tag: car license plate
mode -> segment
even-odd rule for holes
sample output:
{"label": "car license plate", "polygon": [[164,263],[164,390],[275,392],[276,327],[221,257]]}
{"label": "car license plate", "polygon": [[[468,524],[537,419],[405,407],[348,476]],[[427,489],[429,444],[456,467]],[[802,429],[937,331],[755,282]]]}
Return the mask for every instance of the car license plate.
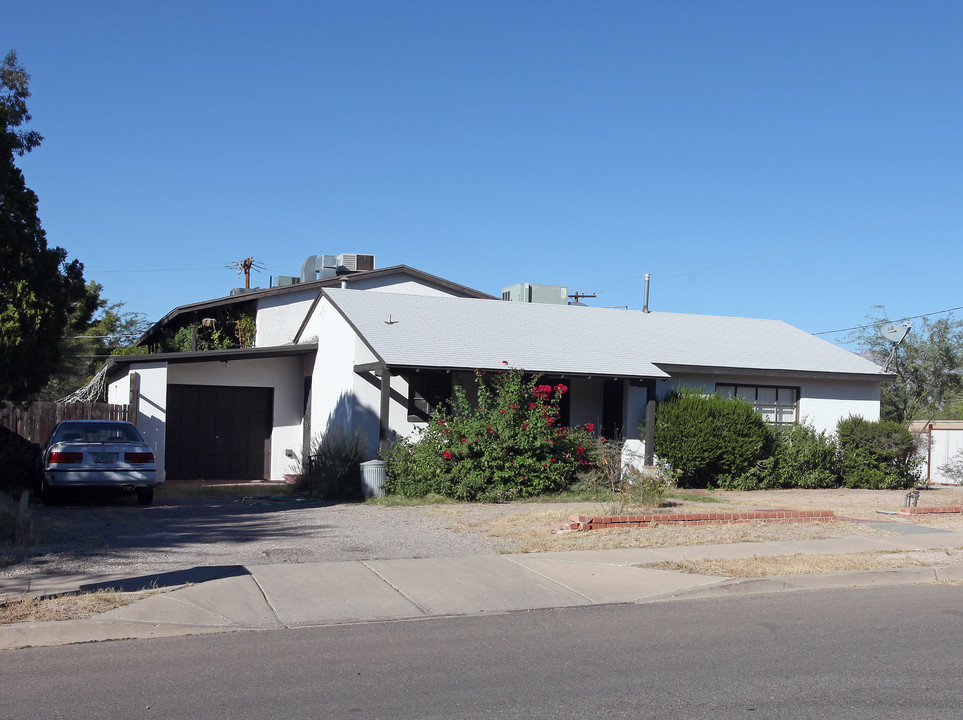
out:
{"label": "car license plate", "polygon": [[116,462],[117,457],[116,453],[92,453],[92,459],[94,463],[112,463]]}

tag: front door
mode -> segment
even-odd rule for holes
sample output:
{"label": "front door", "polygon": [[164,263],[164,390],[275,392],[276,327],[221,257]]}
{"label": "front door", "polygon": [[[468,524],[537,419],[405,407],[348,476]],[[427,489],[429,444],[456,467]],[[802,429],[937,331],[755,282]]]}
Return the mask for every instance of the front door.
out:
{"label": "front door", "polygon": [[623,399],[624,387],[624,381],[617,379],[605,379],[603,386],[602,419],[601,431],[604,438],[619,438],[624,437],[624,403]]}

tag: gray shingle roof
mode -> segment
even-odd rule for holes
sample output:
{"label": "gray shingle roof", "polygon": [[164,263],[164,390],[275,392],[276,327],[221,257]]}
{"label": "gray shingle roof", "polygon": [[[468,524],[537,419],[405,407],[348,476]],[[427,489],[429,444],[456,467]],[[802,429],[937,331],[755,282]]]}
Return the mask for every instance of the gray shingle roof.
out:
{"label": "gray shingle roof", "polygon": [[384,361],[393,366],[499,369],[507,366],[548,373],[632,377],[669,377],[659,366],[680,366],[842,374],[878,375],[881,369],[872,362],[780,321],[556,305],[334,289],[323,291]]}

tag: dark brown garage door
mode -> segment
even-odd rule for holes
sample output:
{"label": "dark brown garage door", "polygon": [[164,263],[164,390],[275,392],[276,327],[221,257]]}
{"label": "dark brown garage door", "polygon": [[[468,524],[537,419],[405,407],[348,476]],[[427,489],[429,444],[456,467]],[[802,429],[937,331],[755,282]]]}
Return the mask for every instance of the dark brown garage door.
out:
{"label": "dark brown garage door", "polygon": [[273,421],[273,388],[181,385],[168,385],[168,401],[165,466],[167,479],[252,480],[268,479],[270,471],[270,438]]}

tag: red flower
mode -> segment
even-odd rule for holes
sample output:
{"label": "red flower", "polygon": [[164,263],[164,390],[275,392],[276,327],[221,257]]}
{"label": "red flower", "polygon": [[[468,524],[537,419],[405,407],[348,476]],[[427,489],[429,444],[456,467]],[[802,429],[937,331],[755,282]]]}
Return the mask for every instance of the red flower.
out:
{"label": "red flower", "polygon": [[595,430],[595,426],[593,423],[589,422],[584,425],[585,429],[589,432],[594,432]]}
{"label": "red flower", "polygon": [[561,395],[565,394],[568,390],[567,386],[563,384],[559,384],[555,386],[555,390]]}
{"label": "red flower", "polygon": [[549,459],[550,460],[548,461],[553,463],[558,461],[554,457]]}
{"label": "red flower", "polygon": [[467,443],[468,441],[468,439],[466,438],[461,438],[461,442],[463,443]]}
{"label": "red flower", "polygon": [[501,414],[503,414],[507,411],[504,409],[500,409],[499,412]]}
{"label": "red flower", "polygon": [[547,400],[550,395],[552,391],[552,387],[549,385],[539,385],[533,389],[533,395],[537,398]]}
{"label": "red flower", "polygon": [[452,459],[454,454],[450,451],[445,450],[442,454],[445,459],[448,460]]}
{"label": "red flower", "polygon": [[555,421],[555,418],[548,416],[545,418],[546,422],[549,426],[554,425]]}
{"label": "red flower", "polygon": [[579,445],[576,449],[578,454],[582,454],[584,453],[584,449],[583,447]]}

